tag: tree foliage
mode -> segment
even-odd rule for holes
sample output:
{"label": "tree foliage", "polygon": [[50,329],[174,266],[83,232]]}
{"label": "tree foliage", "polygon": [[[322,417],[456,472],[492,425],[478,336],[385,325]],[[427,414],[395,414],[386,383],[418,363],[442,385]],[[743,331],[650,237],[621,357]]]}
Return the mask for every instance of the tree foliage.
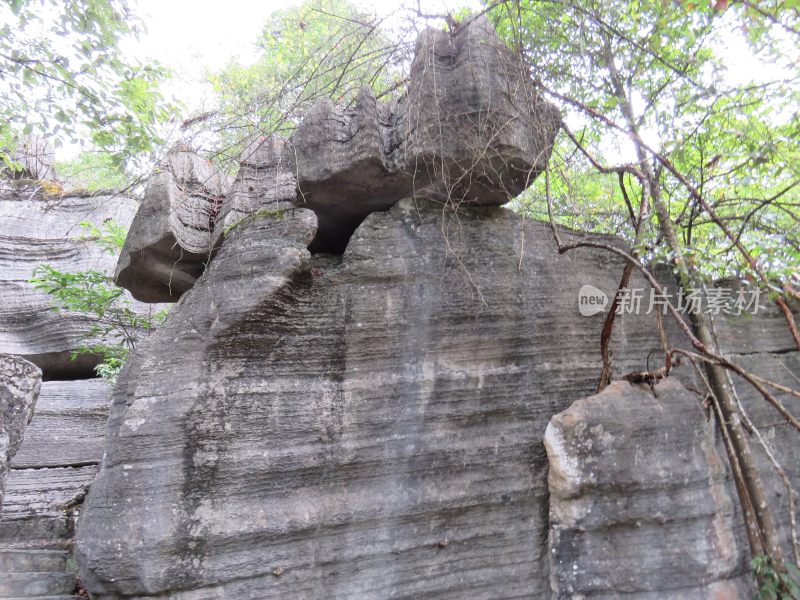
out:
{"label": "tree foliage", "polygon": [[[265,24],[257,41],[259,57],[255,64],[246,65],[233,61],[219,72],[208,75],[219,102],[217,110],[209,114],[212,123],[211,129],[220,133],[221,154],[236,159],[243,140],[254,134],[267,135],[274,132],[289,133],[314,101],[324,97],[340,103],[348,103],[354,99],[361,86],[368,85],[379,96],[389,93],[400,85],[402,71],[399,67],[408,46],[392,38],[381,26],[382,20],[374,15],[364,13],[345,0],[306,0],[302,4],[275,12]],[[203,127],[208,129],[208,121],[203,119]]]}
{"label": "tree foliage", "polygon": [[[493,12],[500,32],[512,46],[523,52],[551,98],[562,106],[578,140],[594,157],[607,166],[635,159],[630,142],[631,128],[624,113],[626,101],[633,109],[633,124],[645,142],[708,199],[721,220],[750,246],[762,269],[781,281],[791,280],[800,262],[800,241],[797,224],[800,205],[800,152],[796,141],[800,132],[800,51],[786,30],[799,20],[795,9],[780,14],[789,23],[779,27],[742,3],[723,11],[722,3],[685,5],[657,0],[625,2],[542,2],[534,0],[505,4]],[[569,139],[562,138],[553,165],[552,190],[557,215],[563,223],[633,236],[617,174],[597,171]],[[689,259],[708,277],[747,276],[750,269],[731,242],[663,163],[657,165],[657,179]],[[724,55],[732,48],[745,55],[748,43],[761,60],[782,66],[771,80],[761,76],[742,82],[735,63]],[[655,227],[645,231],[642,251],[663,254]],[[634,199],[642,194],[637,181],[625,176],[626,192]],[[543,180],[530,191],[528,198],[543,197]],[[541,204],[529,204],[539,216],[546,212]]]}
{"label": "tree foliage", "polygon": [[66,143],[82,143],[88,140],[97,147],[109,151],[116,164],[153,149],[160,144],[159,125],[171,115],[172,109],[159,92],[158,86],[165,73],[158,65],[139,63],[124,55],[121,45],[123,41],[140,33],[141,25],[125,0],[8,0],[0,4],[0,147],[0,158],[11,167],[11,151],[21,140],[30,135],[49,138],[56,146]]}
{"label": "tree foliage", "polygon": [[78,189],[93,192],[103,190],[122,190],[128,187],[132,182],[129,176],[114,159],[113,155],[107,152],[97,151],[83,151],[76,156],[68,160],[56,162],[55,167],[59,178],[64,180],[64,188],[69,189]]}

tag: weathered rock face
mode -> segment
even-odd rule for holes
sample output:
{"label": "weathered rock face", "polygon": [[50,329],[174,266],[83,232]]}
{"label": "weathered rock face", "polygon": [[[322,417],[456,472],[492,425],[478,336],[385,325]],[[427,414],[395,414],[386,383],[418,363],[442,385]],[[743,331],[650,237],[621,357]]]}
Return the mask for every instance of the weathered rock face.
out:
{"label": "weathered rock face", "polygon": [[[43,369],[46,378],[91,376],[97,358],[84,355],[72,362],[69,354],[84,343],[93,323],[92,319],[85,315],[53,310],[51,300],[46,293],[36,290],[29,281],[38,265],[48,264],[59,270],[73,272],[91,270],[113,273],[115,258],[90,239],[79,239],[87,234],[80,225],[84,220],[100,227],[108,219],[124,227],[129,226],[136,210],[137,203],[130,198],[106,195],[87,197],[74,196],[58,197],[8,192],[0,195],[0,352],[23,356]],[[140,305],[137,310],[150,311],[153,307]]]}
{"label": "weathered rock face", "polygon": [[524,190],[546,166],[562,120],[556,107],[541,99],[530,78],[528,67],[510,53],[485,16],[470,19],[451,33],[429,28],[418,37],[407,96],[401,99],[395,112],[396,121],[392,143],[397,163],[418,177],[428,175],[434,187],[457,203],[464,201],[477,204],[503,204]]}
{"label": "weathered rock face", "polygon": [[17,356],[0,354],[0,512],[2,512],[5,486],[9,461],[17,452],[22,442],[25,428],[32,418],[41,383],[41,370],[33,364]]}
{"label": "weathered rock face", "polygon": [[696,599],[720,598],[745,600],[751,596],[748,575],[742,575],[743,548],[734,507],[737,500],[727,478],[724,456],[717,453],[713,421],[709,424],[696,395],[687,391],[677,379],[669,378],[655,387],[655,397],[649,389],[618,380],[596,395],[577,401],[550,421],[544,439],[549,461],[550,521],[550,578],[554,598],[612,598],[622,594],[631,598]]}
{"label": "weathered rock face", "polygon": [[212,234],[217,216],[230,183],[229,179],[208,161],[191,152],[177,151],[168,156],[159,172],[150,179],[141,204],[131,227],[117,266],[116,276],[117,284],[130,290],[135,299],[146,302],[173,302],[191,286],[204,269],[212,250]]}
{"label": "weathered rock face", "polygon": [[[699,405],[675,379],[650,391],[618,383],[589,399],[595,388],[602,314],[581,317],[577,302],[584,283],[613,294],[623,264],[599,249],[558,254],[549,228],[495,206],[526,187],[547,161],[559,120],[551,106],[541,102],[482,18],[449,33],[426,31],[418,42],[408,93],[395,104],[381,105],[364,89],[351,109],[320,101],[287,142],[275,136],[255,140],[246,150],[229,196],[220,208],[209,203],[196,159],[152,182],[119,268],[140,299],[180,299],[164,326],[131,357],[114,392],[105,455],[79,521],[78,560],[93,598],[248,599],[543,598],[551,597],[744,598],[748,560],[741,523],[722,456]],[[755,318],[718,323],[722,347],[776,380],[796,377],[800,363],[778,314],[770,311]],[[648,368],[649,356],[660,356],[655,314],[620,316],[613,340],[616,372]],[[745,390],[740,397],[753,418],[791,459],[798,441]],[[92,479],[75,455],[76,464],[42,467],[50,490]],[[47,457],[22,450],[19,472],[36,479],[24,466],[42,463]],[[766,477],[768,493],[785,510],[778,479]],[[194,204],[178,221],[184,195]],[[308,250],[345,251],[341,257]],[[797,464],[786,469],[798,481]]]}
{"label": "weathered rock face", "polygon": [[[593,251],[557,256],[546,224],[526,222],[502,208],[463,208],[457,215],[422,200],[401,202],[387,213],[371,214],[355,233],[342,260],[310,258],[304,247],[313,235],[313,214],[306,212],[250,220],[231,230],[209,269],[129,363],[115,392],[105,459],[79,523],[78,553],[84,580],[96,598],[149,597],[196,598],[460,598],[475,594],[484,598],[541,597],[548,595],[546,458],[541,440],[549,417],[594,388],[597,371],[596,342],[603,321],[579,316],[576,291],[587,280],[609,293],[615,288],[621,263]],[[620,331],[627,343],[618,353],[619,369],[637,368],[657,343],[643,319],[625,318]]]}
{"label": "weathered rock face", "polygon": [[310,208],[318,215],[320,226],[312,246],[313,251],[342,252],[350,235],[370,212],[388,209],[401,198],[412,194],[414,186],[413,174],[405,171],[398,165],[391,144],[395,119],[390,106],[378,104],[369,88],[362,88],[353,107],[336,105],[328,99],[321,99],[309,110],[291,138],[286,157],[296,172],[299,191],[297,198],[298,205]]}
{"label": "weathered rock face", "polygon": [[110,388],[106,380],[51,381],[43,383],[32,421],[27,427],[24,440],[12,462],[8,477],[5,501],[0,519],[0,598],[42,597],[51,598],[71,598],[76,586],[77,575],[74,561],[71,557],[76,517],[82,500],[96,473],[101,458],[110,401]]}
{"label": "weathered rock face", "polygon": [[[760,432],[763,439],[791,482],[796,491],[800,485],[800,461],[796,460],[800,452],[800,442],[797,432],[753,387],[734,377],[736,394],[746,415]],[[775,351],[754,350],[751,336],[749,344],[741,343],[729,354],[738,363],[760,376],[796,390],[800,373],[800,352],[795,350],[796,346]],[[774,513],[785,556],[791,556],[789,498],[787,489],[756,439],[752,437],[750,444],[764,486],[767,499]],[[770,332],[769,317],[765,315],[751,321],[762,322],[762,327],[745,325],[740,332],[742,336],[750,336],[753,331]],[[794,396],[776,391],[775,397],[796,416],[797,403]],[[747,547],[743,521],[740,516],[736,521],[740,547]],[[786,326],[780,335],[772,333],[773,344],[778,345],[780,340],[785,340]],[[744,571],[749,569],[749,556],[745,553],[742,557]],[[720,439],[718,445],[718,454],[724,457],[725,451]],[[730,331],[723,333],[720,327],[720,335],[734,336]],[[781,319],[776,317],[774,327]],[[735,491],[731,490],[732,497],[736,498]],[[739,512],[738,500],[735,508]]]}
{"label": "weathered rock face", "polygon": [[217,248],[221,244],[225,234],[249,218],[256,218],[293,204],[296,198],[297,190],[296,177],[286,155],[286,141],[278,135],[255,138],[244,150],[240,159],[240,166],[228,196],[222,205],[213,233],[213,246]]}

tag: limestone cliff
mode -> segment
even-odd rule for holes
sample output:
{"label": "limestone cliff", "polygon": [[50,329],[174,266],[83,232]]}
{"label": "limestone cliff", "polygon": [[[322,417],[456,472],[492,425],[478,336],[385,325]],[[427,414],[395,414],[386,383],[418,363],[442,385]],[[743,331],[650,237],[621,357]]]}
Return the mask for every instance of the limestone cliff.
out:
{"label": "limestone cliff", "polygon": [[[651,388],[618,381],[595,395],[603,314],[583,315],[578,302],[584,284],[609,297],[615,292],[624,263],[616,254],[586,247],[559,254],[549,224],[531,221],[501,206],[529,185],[546,165],[560,120],[481,17],[451,32],[428,30],[419,36],[407,93],[396,102],[380,103],[364,88],[352,107],[319,101],[288,140],[273,135],[249,141],[232,184],[204,160],[183,150],[173,153],[149,183],[118,265],[119,281],[141,300],[177,302],[164,324],[132,354],[109,400],[103,381],[47,381],[24,440],[12,462],[0,532],[0,596],[68,594],[76,579],[69,559],[75,524],[81,579],[96,600],[278,600],[502,599],[523,598],[742,599],[751,594],[747,543],[723,448],[695,374],[685,367]],[[794,386],[800,374],[800,359],[779,312],[763,303],[758,314],[716,319],[721,349],[763,376]],[[39,247],[51,261],[57,248],[78,265],[87,257],[64,239],[63,215],[51,225],[43,204],[18,204],[31,232],[21,243],[6,232],[9,259],[0,263],[0,281],[26,278]],[[649,368],[662,353],[654,313],[645,310],[618,318],[613,341],[616,374]],[[36,316],[10,319],[5,335],[26,355],[64,355],[74,337],[67,315],[58,321]],[[750,389],[737,384],[737,397],[798,484],[798,437]],[[759,459],[770,499],[784,522],[788,506],[781,480]],[[582,238],[622,246],[612,237],[562,231],[566,241]],[[130,210],[88,199],[92,210]],[[678,345],[680,333],[668,319],[665,334]],[[629,285],[649,295],[649,286],[636,275]],[[27,252],[32,256],[16,276],[16,259]],[[72,218],[73,201],[53,206]],[[668,271],[658,271],[663,285],[675,287]]]}

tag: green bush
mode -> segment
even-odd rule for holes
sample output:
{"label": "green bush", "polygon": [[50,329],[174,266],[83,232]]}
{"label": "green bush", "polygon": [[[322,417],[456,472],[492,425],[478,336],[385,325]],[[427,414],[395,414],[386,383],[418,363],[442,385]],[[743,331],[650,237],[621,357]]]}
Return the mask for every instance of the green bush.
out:
{"label": "green bush", "polygon": [[[113,383],[131,351],[135,348],[140,338],[164,320],[167,310],[161,310],[146,315],[133,310],[131,301],[125,297],[124,289],[116,285],[109,274],[94,270],[67,272],[59,270],[46,263],[36,268],[30,281],[36,288],[50,294],[54,310],[64,310],[89,316],[92,322],[84,343],[71,354],[73,359],[82,354],[94,354],[102,357],[102,361],[95,369],[97,374]],[[126,235],[126,229],[108,220],[100,228],[86,221],[80,224],[88,233],[78,239],[91,240],[108,252],[117,255],[121,249]]]}
{"label": "green bush", "polygon": [[772,560],[766,556],[760,556],[753,559],[752,564],[754,574],[759,586],[755,596],[756,600],[800,600],[800,571],[795,565],[788,561],[786,563],[786,572],[776,569]]}

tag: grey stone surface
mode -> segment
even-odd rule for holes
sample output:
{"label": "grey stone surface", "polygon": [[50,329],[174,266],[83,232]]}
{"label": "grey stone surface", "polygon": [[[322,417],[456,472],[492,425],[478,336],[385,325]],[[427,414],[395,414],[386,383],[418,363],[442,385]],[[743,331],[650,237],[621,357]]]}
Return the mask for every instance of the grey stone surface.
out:
{"label": "grey stone surface", "polygon": [[645,386],[632,385],[625,381],[614,381],[601,393],[579,400],[550,420],[544,439],[549,461],[550,523],[550,575],[552,598],[655,598],[672,599],[721,597],[744,600],[753,594],[742,575],[741,561],[747,550],[737,532],[734,491],[728,484],[724,456],[717,453],[713,420],[709,424],[697,396],[687,391],[676,378],[668,378],[655,386],[655,395]]}
{"label": "grey stone surface", "polygon": [[33,415],[41,384],[41,370],[33,364],[17,356],[0,354],[0,514],[2,514],[5,487],[9,462],[17,452],[23,440],[25,429]]}
{"label": "grey stone surface", "polygon": [[[74,362],[70,360],[70,352],[83,344],[93,322],[89,316],[63,311],[54,311],[48,294],[34,288],[29,281],[38,265],[48,264],[60,270],[73,272],[91,270],[112,273],[116,258],[90,239],[84,239],[88,233],[79,224],[84,221],[100,226],[108,219],[127,229],[138,206],[133,199],[121,196],[77,196],[9,195],[0,193],[0,352],[23,356],[43,369],[46,378],[90,376],[97,357],[83,356]],[[136,310],[150,312],[154,307],[133,303]]]}
{"label": "grey stone surface", "polygon": [[111,387],[107,381],[99,379],[68,381],[49,381],[43,383],[33,418],[26,431],[25,439],[11,465],[16,469],[50,467],[82,466],[99,463],[103,453],[110,402]]}
{"label": "grey stone surface", "polygon": [[230,184],[230,179],[208,161],[189,151],[176,151],[169,154],[158,171],[148,182],[142,202],[132,224],[118,263],[116,273],[117,284],[130,290],[135,299],[146,302],[174,302],[191,286],[202,271],[210,257],[214,225]]}
{"label": "grey stone surface", "polygon": [[[729,280],[723,280],[716,283],[715,287],[721,290],[720,294],[728,295],[732,298],[737,298],[740,291],[743,295],[743,302],[747,303],[757,299],[758,309],[751,305],[741,316],[724,312],[715,317],[717,337],[722,350],[732,355],[746,356],[752,354],[783,353],[798,349],[791,336],[783,313],[768,296],[765,292],[754,296],[751,288],[747,288]],[[794,311],[797,319],[800,311],[796,305]],[[744,358],[745,363],[751,359]]]}
{"label": "grey stone surface", "polygon": [[427,176],[440,194],[445,194],[453,203],[503,204],[524,190],[546,166],[561,122],[560,114],[556,107],[540,98],[531,78],[529,68],[509,51],[485,16],[468,18],[451,33],[428,27],[418,38],[411,68],[407,95],[398,102],[391,145],[397,162],[424,182]]}
{"label": "grey stone surface", "polygon": [[44,573],[4,573],[0,583],[0,598],[37,598],[70,594],[74,591],[76,584],[76,573],[58,573],[46,572]]}
{"label": "grey stone surface", "polygon": [[[278,226],[296,230],[298,215],[248,221],[233,229],[199,283],[181,299],[162,328],[132,357],[114,393],[106,455],[79,522],[77,553],[85,581],[95,598],[359,598],[500,598],[548,596],[546,455],[541,440],[550,417],[593,390],[598,372],[597,341],[603,317],[585,318],[577,310],[577,290],[587,280],[608,293],[616,288],[621,262],[593,250],[557,255],[547,225],[525,221],[503,208],[462,208],[456,215],[436,203],[404,201],[387,212],[371,214],[355,233],[343,257],[310,258],[305,248],[314,226],[304,226],[305,236],[273,233]],[[642,368],[649,352],[657,347],[650,318],[624,318],[620,330],[626,345],[617,353],[620,370]]]}
{"label": "grey stone surface", "polygon": [[72,596],[76,580],[76,564],[72,555],[75,525],[82,500],[95,476],[102,454],[110,397],[110,388],[106,380],[47,381],[43,383],[35,411],[24,440],[11,464],[5,510],[0,519],[0,598],[33,597],[44,598]]}
{"label": "grey stone surface", "polygon": [[[30,469],[11,469],[8,476],[6,495],[2,517],[2,528],[16,521],[36,521],[62,517],[67,509],[76,501],[80,500],[86,492],[98,469],[95,464],[81,467],[65,467]],[[3,536],[0,536],[0,545],[4,542]]]}
{"label": "grey stone surface", "polygon": [[319,220],[319,230],[311,248],[315,251],[342,252],[350,235],[364,218],[371,212],[388,209],[401,198],[412,194],[414,190],[414,173],[406,171],[404,162],[399,165],[390,141],[399,134],[393,132],[395,125],[394,106],[378,104],[371,91],[366,87],[361,89],[354,105],[350,107],[335,104],[327,98],[320,99],[304,116],[303,120],[289,139],[290,145],[285,154],[297,175],[298,187],[297,204],[315,210]]}
{"label": "grey stone surface", "polygon": [[66,571],[68,554],[63,550],[0,550],[0,573],[23,572],[61,572]]}

